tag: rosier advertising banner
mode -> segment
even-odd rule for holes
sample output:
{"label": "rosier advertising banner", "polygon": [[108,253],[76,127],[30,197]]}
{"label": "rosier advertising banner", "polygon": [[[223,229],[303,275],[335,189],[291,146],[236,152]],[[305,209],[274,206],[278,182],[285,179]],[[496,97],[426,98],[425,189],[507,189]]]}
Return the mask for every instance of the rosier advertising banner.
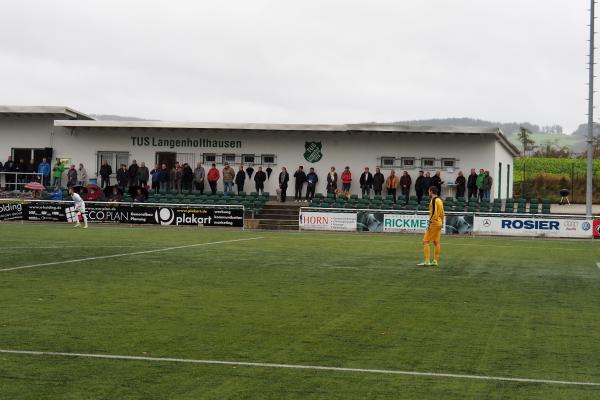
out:
{"label": "rosier advertising banner", "polygon": [[592,238],[593,234],[593,221],[589,220],[565,219],[520,218],[504,217],[487,217],[476,216],[474,220],[474,232],[477,234],[485,234],[511,236],[557,237],[570,238]]}

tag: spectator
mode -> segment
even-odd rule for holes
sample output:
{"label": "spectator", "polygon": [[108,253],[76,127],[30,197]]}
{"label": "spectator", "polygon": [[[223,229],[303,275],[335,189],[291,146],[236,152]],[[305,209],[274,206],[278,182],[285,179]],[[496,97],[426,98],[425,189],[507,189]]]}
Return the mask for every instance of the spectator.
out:
{"label": "spectator", "polygon": [[386,180],[385,184],[386,186],[387,194],[393,196],[393,200],[395,204],[396,202],[396,198],[397,190],[399,183],[399,181],[396,175],[394,170],[391,170],[390,175]]}
{"label": "spectator", "polygon": [[422,182],[423,189],[423,193],[428,195],[429,188],[432,186],[432,179],[429,172],[426,172],[424,178]]}
{"label": "spectator", "polygon": [[77,172],[77,177],[78,185],[83,186],[85,186],[87,183],[87,172],[82,163],[80,163]]}
{"label": "spectator", "polygon": [[233,184],[235,177],[235,171],[230,167],[228,162],[225,162],[224,167],[222,173],[223,174],[224,194],[227,195],[231,194],[233,188]]}
{"label": "spectator", "polygon": [[117,172],[116,174],[117,184],[119,188],[123,191],[124,191],[127,186],[128,182],[128,172],[126,164],[121,164],[121,166]]}
{"label": "spectator", "polygon": [[368,167],[365,167],[364,171],[361,175],[359,179],[359,183],[361,188],[363,198],[369,198],[370,196],[370,190],[372,189],[373,185],[373,176],[370,172]]}
{"label": "spectator", "polygon": [[[123,197],[120,190],[116,187],[113,187],[112,193],[108,200],[111,202],[121,202]],[[126,174],[127,171],[127,169],[126,165],[123,164],[123,166]]]}
{"label": "spectator", "polygon": [[75,168],[75,165],[71,165],[67,173],[67,187],[70,188],[77,185],[78,181],[78,172]]}
{"label": "spectator", "polygon": [[162,164],[160,172],[160,192],[165,193],[167,193],[169,189],[170,179],[170,172],[167,167],[166,164]]}
{"label": "spectator", "polygon": [[134,202],[141,203],[146,202],[146,195],[145,195],[140,187],[138,187],[134,198]]}
{"label": "spectator", "polygon": [[170,172],[170,176],[169,179],[171,186],[171,188],[170,188],[172,192],[180,193],[181,191],[182,170],[180,165],[179,162],[175,162],[175,163]]}
{"label": "spectator", "polygon": [[468,200],[469,200],[474,197],[476,198],[478,197],[477,180],[477,176],[476,169],[472,168],[469,176],[467,182],[468,196]]}
{"label": "spectator", "polygon": [[203,194],[204,190],[205,171],[203,167],[201,162],[197,162],[197,166],[194,170],[194,182],[195,190],[200,192],[201,196]]}
{"label": "spectator", "polygon": [[266,181],[267,177],[265,173],[262,169],[262,167],[258,167],[258,171],[256,172],[254,177],[256,192],[260,194],[265,192],[264,191],[264,182]]}
{"label": "spectator", "polygon": [[15,189],[21,191],[22,189],[23,184],[27,182],[27,175],[23,174],[27,172],[27,166],[24,160],[24,159],[21,158],[18,163],[17,163],[15,168],[15,172],[17,172],[17,183],[20,184],[15,187]]}
{"label": "spectator", "polygon": [[103,160],[99,173],[101,178],[101,188],[103,188],[107,187],[111,185],[110,181],[110,177],[113,173],[112,168],[108,163],[107,160]]}
{"label": "spectator", "polygon": [[306,181],[306,174],[303,169],[303,166],[299,166],[298,170],[296,170],[293,176],[294,176],[295,180],[295,190],[294,201],[299,203],[302,199],[302,190],[303,186]]}
{"label": "spectator", "polygon": [[382,193],[383,186],[385,182],[385,178],[383,174],[381,172],[379,167],[376,167],[376,171],[373,177],[373,184],[374,194],[377,195],[381,195]]}
{"label": "spectator", "polygon": [[490,202],[491,198],[491,191],[493,183],[493,179],[490,175],[488,170],[487,169],[484,173],[483,186],[483,193],[484,191],[483,197],[484,201]]}
{"label": "spectator", "polygon": [[62,200],[62,191],[60,187],[61,186],[55,186],[53,190],[50,194],[50,198],[51,200],[60,201]]}
{"label": "spectator", "polygon": [[37,170],[38,174],[41,174],[41,178],[42,178],[41,182],[44,186],[48,187],[50,183],[50,166],[46,158],[43,158],[39,165],[38,166]]}
{"label": "spectator", "polygon": [[237,187],[237,190],[238,194],[239,194],[244,191],[244,185],[246,177],[246,173],[244,170],[243,165],[240,165],[235,177],[235,183]]}
{"label": "spectator", "polygon": [[216,194],[217,190],[217,185],[218,181],[220,178],[220,173],[215,164],[213,163],[211,167],[208,172],[207,177],[211,191],[212,195]]}
{"label": "spectator", "polygon": [[[11,174],[6,174],[5,177],[5,189],[8,190],[16,190],[14,183],[16,183],[15,175]],[[4,172],[15,172],[16,170],[16,164],[13,160],[12,156],[8,156],[8,158],[3,167]]]}
{"label": "spectator", "polygon": [[440,171],[437,171],[431,180],[431,186],[435,186],[437,189],[437,193],[438,197],[441,197],[441,187],[443,183],[446,183],[441,179],[441,175]]}
{"label": "spectator", "polygon": [[137,181],[138,185],[145,188],[147,186],[150,176],[149,171],[150,170],[146,167],[145,162],[141,162],[141,163],[138,169],[137,176]]}
{"label": "spectator", "polygon": [[286,200],[286,193],[288,185],[289,179],[289,175],[286,168],[282,166],[282,170],[279,176],[279,186],[281,193],[281,202],[285,202]]}
{"label": "spectator", "polygon": [[306,177],[307,183],[307,187],[306,200],[307,202],[313,199],[315,194],[316,188],[317,182],[318,184],[318,177],[316,173],[315,172],[314,168],[310,167],[309,172]]}
{"label": "spectator", "polygon": [[336,170],[335,172],[335,167],[332,166],[327,176],[327,185],[326,189],[328,194],[333,194],[335,195],[337,189],[337,185],[338,177]]}
{"label": "spectator", "polygon": [[184,163],[183,165],[182,172],[182,188],[190,193],[192,192],[192,182],[194,178],[194,173],[188,163]]}
{"label": "spectator", "polygon": [[38,176],[33,174],[35,174],[37,169],[36,169],[35,165],[36,163],[34,159],[30,159],[28,163],[26,163],[26,172],[31,175],[26,175],[26,182],[32,182],[36,181]]}
{"label": "spectator", "polygon": [[408,202],[412,183],[412,179],[410,175],[409,175],[407,171],[403,171],[403,174],[399,181],[400,183],[401,193],[404,197],[406,202]]}
{"label": "spectator", "polygon": [[128,179],[128,183],[129,187],[137,186],[138,184],[137,180],[138,178],[138,173],[139,167],[136,160],[133,160],[131,165],[129,167],[127,175]]}
{"label": "spectator", "polygon": [[56,162],[52,170],[53,181],[52,184],[55,187],[61,187],[62,183],[62,176],[65,168],[64,167],[59,158],[56,158]]}
{"label": "spectator", "polygon": [[424,175],[424,171],[420,170],[417,178],[415,182],[415,190],[417,198],[417,201],[420,203],[422,199],[424,191],[424,179],[425,179]]}
{"label": "spectator", "polygon": [[349,166],[346,166],[344,170],[341,175],[342,187],[342,191],[347,194],[350,192],[352,179],[352,174],[351,174]]}
{"label": "spectator", "polygon": [[152,189],[155,193],[159,193],[160,191],[160,185],[161,171],[158,164],[155,164],[154,168],[150,171],[152,185]]}
{"label": "spectator", "polygon": [[485,174],[483,169],[480,169],[479,173],[477,176],[476,180],[476,184],[478,192],[478,198],[480,202],[483,199],[484,195],[484,191],[483,186],[484,182]]}
{"label": "spectator", "polygon": [[463,171],[459,171],[457,177],[455,181],[456,193],[456,198],[464,198],[465,194],[465,190],[466,180],[462,172]]}

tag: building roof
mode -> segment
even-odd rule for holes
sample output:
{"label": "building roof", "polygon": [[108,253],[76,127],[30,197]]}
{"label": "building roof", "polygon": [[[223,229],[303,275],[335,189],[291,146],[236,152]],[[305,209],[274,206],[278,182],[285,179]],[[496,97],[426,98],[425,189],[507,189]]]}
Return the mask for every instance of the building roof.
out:
{"label": "building roof", "polygon": [[71,108],[63,106],[22,106],[0,105],[0,116],[15,116],[20,117],[43,116],[50,116],[53,118],[57,118],[71,120],[94,120],[94,118]]}
{"label": "building roof", "polygon": [[499,128],[481,127],[450,127],[416,126],[389,124],[276,124],[250,123],[211,123],[156,121],[114,121],[104,120],[100,121],[94,120],[55,120],[54,125],[58,127],[92,129],[123,129],[130,130],[134,129],[179,130],[211,130],[216,131],[221,130],[229,132],[233,131],[290,132],[328,132],[351,133],[367,132],[380,133],[412,134],[429,135],[460,135],[493,136],[514,156],[519,155],[519,150],[504,136]]}

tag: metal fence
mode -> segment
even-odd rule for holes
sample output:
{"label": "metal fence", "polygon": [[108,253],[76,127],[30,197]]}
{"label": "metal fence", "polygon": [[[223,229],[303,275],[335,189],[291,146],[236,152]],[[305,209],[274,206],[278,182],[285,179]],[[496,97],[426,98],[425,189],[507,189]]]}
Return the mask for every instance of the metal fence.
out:
{"label": "metal fence", "polygon": [[33,173],[11,172],[0,172],[0,187],[8,191],[18,191],[22,190],[25,185],[31,182],[38,182],[42,183],[43,179],[43,173]]}

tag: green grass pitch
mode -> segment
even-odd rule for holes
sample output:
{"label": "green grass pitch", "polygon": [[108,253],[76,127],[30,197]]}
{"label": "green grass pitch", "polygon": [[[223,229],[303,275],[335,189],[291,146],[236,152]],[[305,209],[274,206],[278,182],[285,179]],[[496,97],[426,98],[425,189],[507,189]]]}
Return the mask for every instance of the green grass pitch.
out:
{"label": "green grass pitch", "polygon": [[[93,226],[86,230],[58,224],[1,224],[0,269],[254,237],[261,239],[225,243],[0,272],[0,349],[270,363],[510,377],[600,383],[600,292],[600,244],[589,241],[529,240],[443,237],[441,269],[415,267],[422,257],[419,235],[342,234]],[[600,387],[470,379],[457,377],[394,375],[309,369],[302,370],[235,365],[184,364],[175,362],[118,360],[0,353],[0,399],[483,399],[600,399]]]}

